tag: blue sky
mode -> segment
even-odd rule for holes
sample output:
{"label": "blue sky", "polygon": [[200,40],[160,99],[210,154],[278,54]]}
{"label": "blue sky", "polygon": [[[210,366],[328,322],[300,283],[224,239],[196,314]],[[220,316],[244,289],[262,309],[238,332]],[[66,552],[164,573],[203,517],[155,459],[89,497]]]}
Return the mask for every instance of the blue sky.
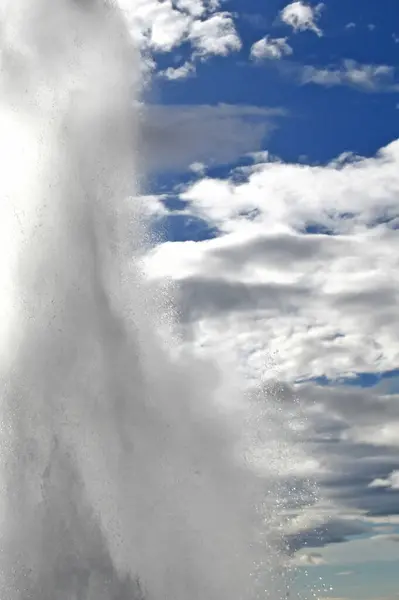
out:
{"label": "blue sky", "polygon": [[[394,36],[399,36],[397,21],[397,4],[392,0],[384,1],[384,11],[377,2],[370,1],[362,2],[361,16],[358,1],[345,2],[345,6],[336,2],[326,3],[319,22],[325,27],[322,39],[309,30],[299,35],[290,35],[290,27],[278,21],[279,11],[285,6],[285,2],[248,0],[244,12],[241,1],[226,3],[225,7],[238,14],[237,21],[243,45],[241,51],[228,58],[216,58],[197,67],[198,76],[186,79],[183,86],[180,82],[167,82],[157,88],[158,97],[166,104],[215,104],[221,102],[232,104],[251,104],[282,107],[287,111],[287,118],[282,120],[265,147],[285,160],[300,160],[304,157],[313,162],[328,161],[347,149],[367,157],[397,137],[399,130],[397,107],[398,93],[364,94],[345,85],[327,90],[314,85],[296,86],[290,71],[303,64],[318,66],[335,65],[348,58],[363,64],[386,64],[396,66],[399,56],[399,44],[395,43]],[[256,65],[248,63],[248,48],[266,33],[276,38],[289,36],[293,52],[289,61],[269,61]],[[181,55],[186,59],[190,52],[188,47]],[[167,61],[170,57],[160,57],[160,63]],[[352,22],[356,26],[347,28]]]}
{"label": "blue sky", "polygon": [[143,199],[157,241],[145,260],[150,277],[175,281],[183,340],[198,353],[234,364],[254,389],[261,381],[266,387],[277,380],[282,398],[299,398],[304,419],[299,435],[307,459],[292,468],[297,479],[317,481],[320,498],[302,506],[287,535],[293,540],[297,570],[294,587],[302,598],[313,585],[326,598],[397,598],[397,561],[399,557],[399,357],[397,305],[399,298],[399,68],[399,6],[396,0],[355,0],[308,3],[265,0],[203,1],[119,0],[129,14],[132,30],[141,44],[150,81],[145,90],[142,153],[147,170]]}

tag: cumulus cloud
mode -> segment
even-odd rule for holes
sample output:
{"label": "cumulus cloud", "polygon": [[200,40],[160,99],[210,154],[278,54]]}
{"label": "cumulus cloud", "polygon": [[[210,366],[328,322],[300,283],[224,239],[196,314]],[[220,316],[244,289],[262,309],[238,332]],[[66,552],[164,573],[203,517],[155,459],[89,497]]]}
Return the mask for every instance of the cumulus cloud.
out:
{"label": "cumulus cloud", "polygon": [[240,50],[241,46],[241,41],[236,31],[232,17],[228,12],[219,12],[202,21],[198,20],[193,22],[188,37],[192,44],[196,54],[202,57],[210,55],[220,55],[225,56],[234,51]]}
{"label": "cumulus cloud", "polygon": [[[213,338],[245,360],[245,367],[258,379],[265,376],[264,369],[268,356],[275,355],[282,378],[292,381],[325,375],[334,378],[351,375],[356,372],[381,371],[396,368],[399,361],[397,342],[399,324],[396,313],[399,291],[396,278],[399,270],[397,227],[399,222],[399,142],[394,142],[371,158],[347,156],[324,166],[295,165],[276,162],[258,163],[243,170],[234,171],[225,179],[202,177],[177,194],[185,207],[182,212],[200,219],[220,235],[205,242],[166,243],[156,248],[148,258],[148,270],[155,276],[168,276],[179,282],[186,325],[198,332],[198,344],[208,346]],[[397,435],[390,424],[380,438],[392,439]]]}
{"label": "cumulus cloud", "polygon": [[272,38],[267,36],[254,43],[251,49],[251,58],[256,60],[269,59],[280,59],[284,56],[292,54],[292,49],[287,42],[287,38]]}
{"label": "cumulus cloud", "polygon": [[190,26],[195,18],[192,15],[173,6],[172,0],[166,0],[164,3],[157,0],[136,0],[132,2],[128,0],[118,0],[118,3],[126,16],[129,22],[132,34],[140,46],[148,48],[155,51],[161,51],[166,52],[181,44],[186,39]]}
{"label": "cumulus cloud", "polygon": [[207,8],[213,5],[216,9],[220,3],[217,1],[212,3],[212,4],[208,2],[207,4],[202,0],[177,0],[175,3],[178,9],[185,11],[191,15],[195,17],[200,17],[206,12]]}
{"label": "cumulus cloud", "polygon": [[[169,52],[185,43],[191,45],[192,54],[191,59],[198,57],[206,59],[214,55],[220,55],[224,56],[241,48],[241,40],[236,30],[232,14],[228,12],[219,10],[220,2],[216,0],[180,0],[176,2],[169,0],[117,0],[126,17],[133,37],[143,51],[152,54]],[[166,71],[173,79],[172,71]],[[179,75],[184,71],[180,70]]]}
{"label": "cumulus cloud", "polygon": [[327,87],[346,85],[370,92],[397,91],[399,86],[395,81],[395,69],[387,65],[360,64],[353,60],[345,60],[341,66],[337,68],[328,67],[326,68],[320,68],[308,65],[303,67],[300,72],[300,80],[302,84],[307,84],[311,83],[322,86]]}
{"label": "cumulus cloud", "polygon": [[282,21],[293,28],[295,32],[310,30],[316,33],[319,37],[323,35],[322,30],[318,27],[317,22],[325,5],[321,3],[313,7],[301,1],[303,0],[299,0],[291,3],[282,10],[280,14]]}

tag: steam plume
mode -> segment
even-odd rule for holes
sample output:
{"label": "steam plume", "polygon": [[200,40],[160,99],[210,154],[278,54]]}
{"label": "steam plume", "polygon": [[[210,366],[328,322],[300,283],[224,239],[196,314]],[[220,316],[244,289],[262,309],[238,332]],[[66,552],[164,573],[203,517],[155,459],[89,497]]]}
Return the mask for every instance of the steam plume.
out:
{"label": "steam plume", "polygon": [[202,363],[176,361],[158,338],[155,325],[160,319],[140,272],[139,257],[144,235],[139,212],[131,198],[136,195],[138,139],[137,117],[132,107],[139,90],[139,60],[117,9],[95,0],[3,0],[0,5],[1,32],[0,111],[0,282],[1,469],[0,512],[1,518],[0,595],[3,600],[140,600],[143,596],[155,600],[244,600],[258,595],[255,572],[262,562],[266,544],[260,535],[264,516],[256,509],[264,484],[237,459],[236,426],[217,412],[215,398],[219,388],[217,372]]}

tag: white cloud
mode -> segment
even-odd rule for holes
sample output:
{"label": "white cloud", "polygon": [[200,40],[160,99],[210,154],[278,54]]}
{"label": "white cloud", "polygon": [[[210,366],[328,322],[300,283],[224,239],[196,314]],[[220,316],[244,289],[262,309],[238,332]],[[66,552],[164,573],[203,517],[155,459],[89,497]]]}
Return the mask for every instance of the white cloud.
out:
{"label": "white cloud", "polygon": [[186,39],[193,17],[189,14],[179,10],[173,6],[171,0],[167,0],[163,2],[156,0],[117,0],[129,22],[131,32],[134,37],[142,46],[150,48],[151,50],[167,52],[179,45]]}
{"label": "white cloud", "polygon": [[309,30],[314,32],[320,37],[322,33],[321,29],[318,27],[317,22],[324,7],[324,4],[320,3],[317,6],[313,7],[299,0],[291,3],[284,8],[281,12],[281,17],[282,21],[293,28],[295,32]]}
{"label": "white cloud", "polygon": [[292,54],[292,49],[287,42],[287,38],[272,38],[267,36],[254,43],[251,49],[251,57],[256,60],[269,59],[280,59],[284,56]]}
{"label": "white cloud", "polygon": [[202,21],[197,20],[193,22],[188,37],[192,44],[197,54],[203,57],[210,55],[218,55],[227,56],[230,52],[240,50],[241,46],[241,41],[236,31],[232,17],[229,13],[223,12],[219,12]]}
{"label": "white cloud", "polygon": [[[195,339],[199,350],[216,348],[216,352],[225,352],[234,357],[246,372],[258,380],[275,375],[265,367],[274,355],[280,377],[287,380],[325,375],[332,377],[349,376],[356,372],[394,369],[399,362],[397,304],[399,297],[399,242],[396,230],[399,212],[399,140],[384,148],[377,156],[367,159],[347,157],[322,167],[272,162],[260,163],[232,173],[227,179],[201,178],[179,195],[187,204],[186,213],[202,220],[211,228],[220,231],[219,237],[203,242],[167,243],[156,248],[148,258],[148,268],[154,277],[169,276],[179,284],[183,320]],[[308,227],[333,233],[329,235],[306,233]],[[386,438],[391,441],[397,433],[387,431]]]}
{"label": "white cloud", "polygon": [[194,56],[199,56],[203,59],[215,55],[221,55],[225,56],[231,52],[240,49],[241,42],[235,27],[232,14],[219,10],[220,2],[216,0],[180,0],[176,2],[169,0],[117,0],[127,19],[132,36],[144,52],[156,53],[160,52],[167,53],[185,43],[191,44]]}
{"label": "white cloud", "polygon": [[190,171],[198,175],[204,175],[206,171],[206,165],[200,162],[193,162],[189,167]]}
{"label": "white cloud", "polygon": [[159,76],[163,77],[170,80],[174,80],[185,79],[195,74],[195,66],[187,60],[184,64],[178,67],[169,67],[163,71],[159,72]]}
{"label": "white cloud", "polygon": [[385,65],[360,64],[353,60],[345,60],[340,68],[319,68],[312,66],[305,66],[301,72],[301,84],[307,84],[311,83],[327,87],[346,85],[361,89],[368,92],[391,91],[399,90],[399,86],[394,82],[395,72],[393,67]]}
{"label": "white cloud", "polygon": [[191,15],[195,17],[201,17],[206,11],[206,7],[202,1],[194,0],[177,0],[175,3],[178,9],[188,12]]}
{"label": "white cloud", "polygon": [[136,201],[140,202],[141,210],[142,214],[146,217],[151,217],[149,218],[164,216],[168,214],[166,209],[162,201],[163,198],[158,196],[152,195],[141,195]]}
{"label": "white cloud", "polygon": [[[398,437],[399,433],[399,418],[395,422],[389,423],[381,422],[378,428],[373,424],[357,425],[352,428],[343,435],[343,439],[358,443],[370,444],[376,447],[382,447],[386,446],[397,447],[399,446],[399,441]],[[377,484],[371,487],[378,487]]]}
{"label": "white cloud", "polygon": [[391,473],[386,479],[378,478],[374,479],[369,485],[369,487],[376,488],[380,487],[385,488],[395,489],[399,490],[399,469]]}

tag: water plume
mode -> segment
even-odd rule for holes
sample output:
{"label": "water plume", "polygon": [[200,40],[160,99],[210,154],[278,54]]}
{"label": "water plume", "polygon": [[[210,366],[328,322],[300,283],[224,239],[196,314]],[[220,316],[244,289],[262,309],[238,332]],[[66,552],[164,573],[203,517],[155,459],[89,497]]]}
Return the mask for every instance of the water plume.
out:
{"label": "water plume", "polygon": [[99,0],[2,0],[0,7],[0,203],[0,336],[1,418],[0,595],[3,600],[162,600],[245,600],[261,594],[265,582],[259,574],[267,544],[260,533],[265,519],[258,504],[265,484],[237,459],[236,421],[217,410],[215,398],[221,385],[217,369],[189,358],[176,360],[158,337],[156,325],[160,318],[140,271],[140,255],[145,233],[136,202],[139,143],[137,113],[132,107],[139,91],[140,64],[123,20],[115,7]]}

